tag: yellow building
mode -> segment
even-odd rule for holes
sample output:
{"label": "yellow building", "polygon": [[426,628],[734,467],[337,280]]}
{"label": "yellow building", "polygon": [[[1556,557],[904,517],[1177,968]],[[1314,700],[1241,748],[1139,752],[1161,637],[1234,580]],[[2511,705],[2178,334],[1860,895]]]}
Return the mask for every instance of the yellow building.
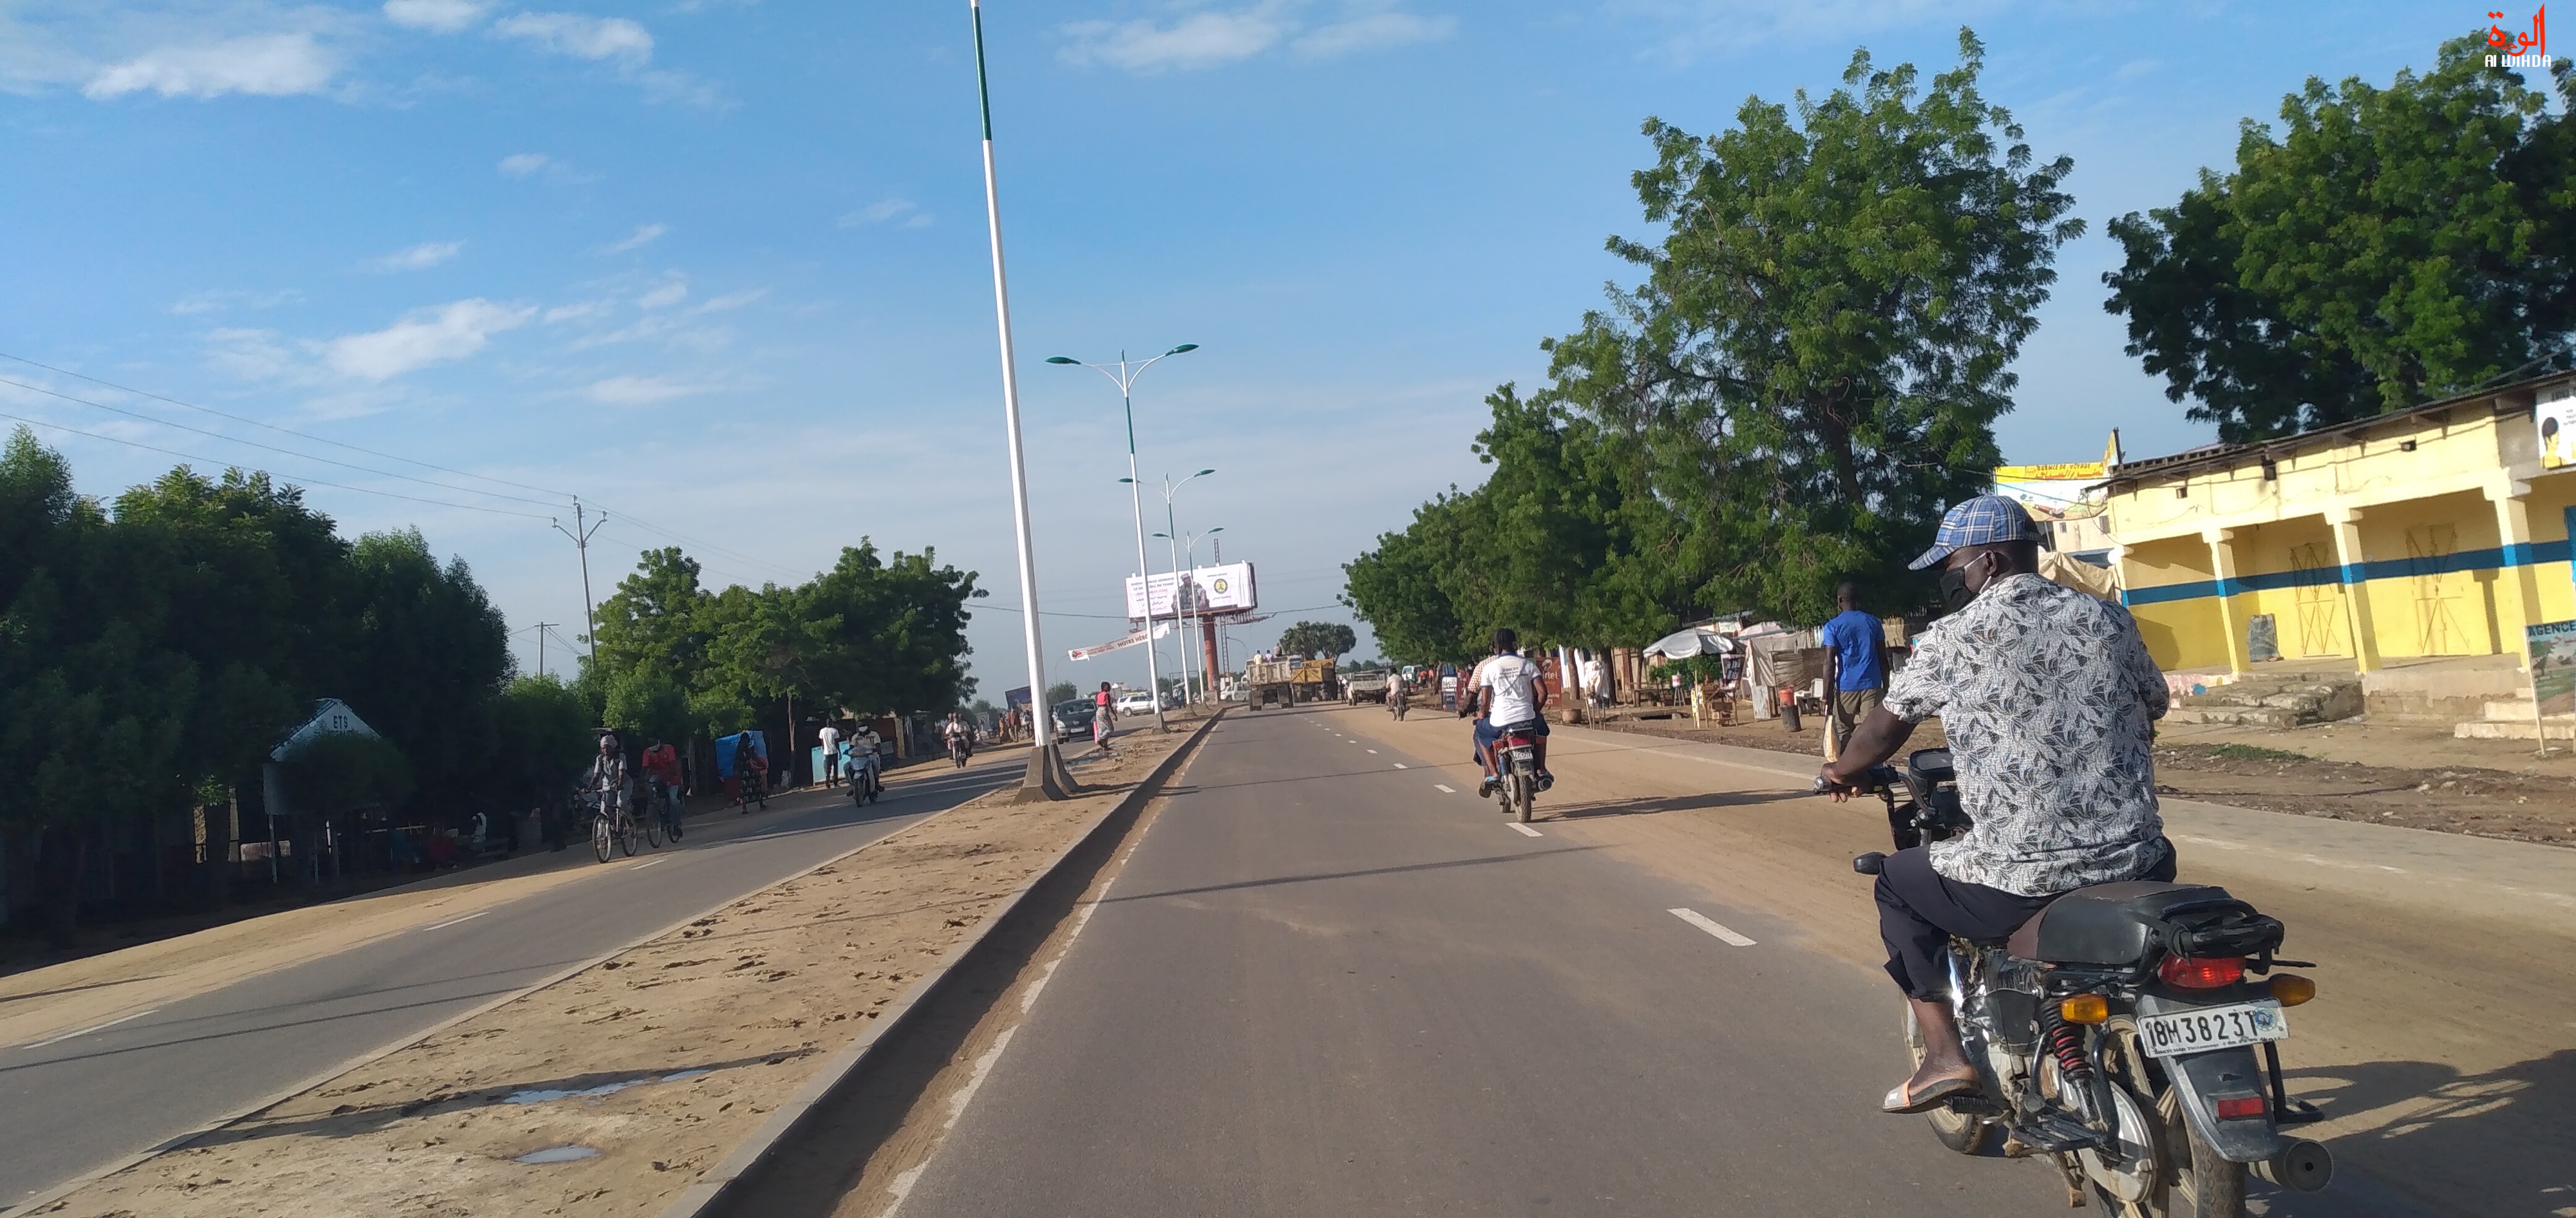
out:
{"label": "yellow building", "polygon": [[2519,654],[2526,624],[2576,618],[2576,581],[2571,581],[2569,535],[2576,518],[2576,470],[2544,458],[2538,417],[2564,413],[2576,391],[2576,372],[2542,377],[2393,414],[2266,442],[2205,448],[2114,467],[2105,488],[2124,594],[2158,663],[2167,669],[2248,668],[2248,629],[2257,614],[2271,614],[2280,655],[2294,661],[2340,656],[2366,674],[2398,658]]}

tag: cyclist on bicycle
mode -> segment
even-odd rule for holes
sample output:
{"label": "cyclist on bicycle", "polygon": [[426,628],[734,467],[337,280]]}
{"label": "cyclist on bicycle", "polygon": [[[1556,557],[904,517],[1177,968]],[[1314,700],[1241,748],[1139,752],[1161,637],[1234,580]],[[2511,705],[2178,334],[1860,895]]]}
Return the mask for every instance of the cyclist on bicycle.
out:
{"label": "cyclist on bicycle", "polygon": [[683,774],[680,762],[675,750],[659,738],[651,738],[642,756],[641,765],[652,790],[654,811],[660,812],[676,834],[679,819],[677,810],[682,796]]}
{"label": "cyclist on bicycle", "polygon": [[598,798],[600,813],[612,813],[626,807],[629,795],[629,774],[617,735],[604,729],[599,736],[597,755],[584,776],[584,792]]}

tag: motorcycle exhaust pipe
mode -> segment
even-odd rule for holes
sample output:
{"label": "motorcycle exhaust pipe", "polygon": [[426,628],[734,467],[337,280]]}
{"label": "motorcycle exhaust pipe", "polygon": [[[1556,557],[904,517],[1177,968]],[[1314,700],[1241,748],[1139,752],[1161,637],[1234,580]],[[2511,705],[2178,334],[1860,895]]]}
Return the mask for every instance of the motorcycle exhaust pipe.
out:
{"label": "motorcycle exhaust pipe", "polygon": [[2249,1172],[2258,1178],[2278,1186],[2306,1193],[2318,1192],[2327,1186],[2333,1175],[2332,1157],[2327,1148],[2316,1142],[2302,1139],[2293,1141],[2285,1148],[2269,1158],[2248,1164]]}

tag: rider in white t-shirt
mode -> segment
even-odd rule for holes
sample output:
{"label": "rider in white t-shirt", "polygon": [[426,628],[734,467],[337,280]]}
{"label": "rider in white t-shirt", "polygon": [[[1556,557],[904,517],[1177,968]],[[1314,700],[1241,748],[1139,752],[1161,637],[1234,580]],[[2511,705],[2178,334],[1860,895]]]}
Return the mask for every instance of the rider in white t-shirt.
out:
{"label": "rider in white t-shirt", "polygon": [[[1536,734],[1535,759],[1542,790],[1552,786],[1552,776],[1547,768],[1547,725],[1539,709],[1548,695],[1543,667],[1517,653],[1517,634],[1508,627],[1493,633],[1493,656],[1478,665],[1471,679],[1470,705],[1482,712],[1478,717],[1489,721],[1494,737],[1517,730]],[[1488,784],[1498,780],[1491,748],[1480,745],[1478,752],[1485,765]]]}

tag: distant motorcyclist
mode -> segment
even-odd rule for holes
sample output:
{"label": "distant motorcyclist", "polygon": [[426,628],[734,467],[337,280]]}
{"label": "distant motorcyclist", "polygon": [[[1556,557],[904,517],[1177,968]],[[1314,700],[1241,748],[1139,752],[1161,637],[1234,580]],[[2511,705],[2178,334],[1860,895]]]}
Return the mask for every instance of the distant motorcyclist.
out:
{"label": "distant motorcyclist", "polygon": [[1500,781],[1492,741],[1512,732],[1525,733],[1535,737],[1534,759],[1540,790],[1552,788],[1552,775],[1547,767],[1548,727],[1540,710],[1548,695],[1544,671],[1537,663],[1519,655],[1516,630],[1501,627],[1492,636],[1493,654],[1479,665],[1463,687],[1465,694],[1459,705],[1459,714],[1490,722],[1490,737],[1480,728],[1477,751],[1486,771],[1479,795],[1499,789]]}
{"label": "distant motorcyclist", "polygon": [[1946,996],[1948,939],[2002,940],[2061,893],[2100,883],[2173,877],[2174,860],[2155,801],[2150,723],[2167,711],[2168,691],[2128,611],[2036,575],[2039,532],[2019,502],[1985,495],[1951,507],[1915,570],[1941,563],[1943,599],[1955,608],[1921,637],[1913,657],[1821,777],[1840,800],[1902,747],[1917,722],[1939,716],[1951,751],[1962,809],[1974,823],[1963,835],[1888,855],[1875,887],[1889,974],[1910,1000],[1925,1041],[1922,1065],[1882,1101],[1888,1112],[1922,1112],[1979,1087]]}
{"label": "distant motorcyclist", "polygon": [[951,712],[942,726],[942,734],[955,764],[962,768],[971,755],[973,742],[973,730],[957,712]]}

